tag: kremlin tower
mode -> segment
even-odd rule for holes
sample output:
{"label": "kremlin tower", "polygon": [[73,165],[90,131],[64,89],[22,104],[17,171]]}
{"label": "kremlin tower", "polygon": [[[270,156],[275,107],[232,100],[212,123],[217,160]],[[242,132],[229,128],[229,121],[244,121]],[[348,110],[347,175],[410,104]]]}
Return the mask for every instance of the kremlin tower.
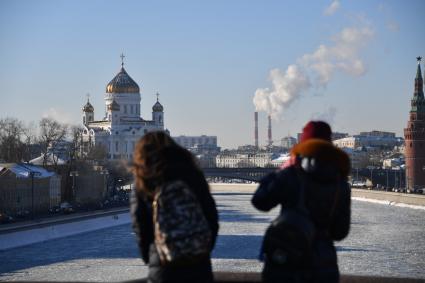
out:
{"label": "kremlin tower", "polygon": [[421,57],[417,57],[417,61],[418,61],[413,98],[411,100],[411,108],[407,125],[408,126],[404,129],[405,145],[406,175],[406,186],[407,190],[412,191],[416,189],[425,187],[425,101],[423,89],[423,79],[420,65]]}

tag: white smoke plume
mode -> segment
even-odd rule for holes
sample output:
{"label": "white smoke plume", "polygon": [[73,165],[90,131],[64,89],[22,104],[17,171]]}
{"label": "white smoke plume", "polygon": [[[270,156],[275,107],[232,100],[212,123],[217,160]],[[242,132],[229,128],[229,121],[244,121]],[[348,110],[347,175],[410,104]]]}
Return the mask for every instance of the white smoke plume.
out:
{"label": "white smoke plume", "polygon": [[366,67],[363,61],[359,57],[359,51],[366,46],[368,42],[374,35],[374,31],[368,26],[362,27],[353,27],[345,28],[338,34],[333,37],[330,45],[321,45],[312,53],[304,55],[296,61],[296,64],[289,65],[285,73],[278,69],[271,69],[269,79],[272,84],[272,88],[260,88],[256,90],[253,100],[256,110],[266,112],[276,119],[297,99],[305,92],[312,88],[321,88],[326,87],[336,72],[341,71],[350,75],[357,76],[363,75],[366,71]]}
{"label": "white smoke plume", "polygon": [[43,112],[42,117],[45,118],[50,118],[54,119],[59,122],[64,124],[68,124],[72,122],[71,116],[64,111],[60,109],[58,109],[51,107],[53,108],[50,108],[46,111]]}
{"label": "white smoke plume", "polygon": [[360,49],[366,45],[369,40],[373,37],[374,33],[370,27],[365,27],[359,28],[352,27],[348,28],[345,28],[338,34],[332,38],[334,44],[330,46],[320,45],[316,51],[310,54],[306,54],[298,61],[307,69],[314,71],[318,85],[321,86],[326,86],[332,77],[335,71],[341,70],[351,75],[356,76],[362,75],[366,72],[366,68],[362,60],[358,56]]}
{"label": "white smoke plume", "polygon": [[326,16],[330,16],[334,14],[339,8],[340,7],[340,3],[339,0],[333,0],[331,4],[324,10],[323,14]]}
{"label": "white smoke plume", "polygon": [[254,102],[257,111],[264,111],[271,115],[274,118],[278,118],[275,116],[282,112],[286,105],[290,105],[301,93],[301,92],[310,88],[310,82],[308,78],[300,69],[297,65],[290,65],[287,69],[285,73],[283,73],[278,69],[272,69],[270,72],[269,79],[272,83],[274,89],[270,90],[269,88],[259,89],[256,90],[254,98]]}

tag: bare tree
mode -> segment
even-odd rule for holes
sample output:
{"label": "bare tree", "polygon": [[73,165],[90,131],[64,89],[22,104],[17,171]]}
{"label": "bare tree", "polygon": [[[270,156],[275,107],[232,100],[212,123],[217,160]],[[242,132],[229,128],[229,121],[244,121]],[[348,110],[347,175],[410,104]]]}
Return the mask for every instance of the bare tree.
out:
{"label": "bare tree", "polygon": [[77,125],[74,125],[70,127],[70,137],[72,144],[70,150],[70,154],[71,158],[78,159],[82,158],[80,150],[82,146],[82,133],[83,129],[82,127]]}
{"label": "bare tree", "polygon": [[108,152],[104,145],[96,144],[90,148],[88,153],[87,155],[87,159],[92,160],[105,160],[107,157]]}
{"label": "bare tree", "polygon": [[35,146],[38,146],[37,133],[37,125],[33,122],[29,122],[24,129],[23,134],[24,151],[23,152],[23,160],[28,161],[32,158],[33,151]]}
{"label": "bare tree", "polygon": [[[39,141],[41,146],[43,157],[43,167],[47,164],[49,149],[54,149],[57,144],[65,139],[68,131],[68,125],[61,124],[57,121],[51,118],[44,118],[39,121],[40,132]],[[56,167],[57,165],[57,158],[52,152],[53,162]]]}
{"label": "bare tree", "polygon": [[18,162],[22,160],[23,154],[23,145],[22,139],[24,132],[24,127],[23,122],[15,118],[9,118],[0,119],[0,159],[2,159],[6,162]]}

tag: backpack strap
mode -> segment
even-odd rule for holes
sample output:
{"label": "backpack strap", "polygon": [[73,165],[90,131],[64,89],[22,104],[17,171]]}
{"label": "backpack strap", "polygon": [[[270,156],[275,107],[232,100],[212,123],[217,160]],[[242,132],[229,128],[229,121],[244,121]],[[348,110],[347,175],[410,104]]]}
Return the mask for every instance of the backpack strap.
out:
{"label": "backpack strap", "polygon": [[296,206],[297,209],[307,215],[310,215],[310,213],[307,208],[305,204],[305,190],[306,184],[303,176],[302,175],[301,168],[297,168],[298,167],[295,168],[299,183],[300,184],[299,189],[299,195],[298,200]]}
{"label": "backpack strap", "polygon": [[[330,215],[329,215],[331,220],[332,220],[336,209],[336,207],[339,201],[340,191],[341,190],[340,183],[340,176],[338,173],[336,183],[337,184],[336,189],[333,200],[333,203],[331,208]],[[333,221],[330,221],[327,228],[329,229],[330,223]]]}

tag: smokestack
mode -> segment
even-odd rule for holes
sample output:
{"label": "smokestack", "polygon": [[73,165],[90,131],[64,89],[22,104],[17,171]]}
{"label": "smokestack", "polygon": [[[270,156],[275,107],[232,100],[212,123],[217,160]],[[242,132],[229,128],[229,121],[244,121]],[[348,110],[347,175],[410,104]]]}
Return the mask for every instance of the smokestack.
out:
{"label": "smokestack", "polygon": [[254,119],[255,125],[254,134],[255,146],[257,150],[258,148],[258,120],[258,112],[256,112],[258,111],[254,112]]}
{"label": "smokestack", "polygon": [[271,115],[268,115],[268,144],[271,148],[272,142],[272,132],[271,119]]}

